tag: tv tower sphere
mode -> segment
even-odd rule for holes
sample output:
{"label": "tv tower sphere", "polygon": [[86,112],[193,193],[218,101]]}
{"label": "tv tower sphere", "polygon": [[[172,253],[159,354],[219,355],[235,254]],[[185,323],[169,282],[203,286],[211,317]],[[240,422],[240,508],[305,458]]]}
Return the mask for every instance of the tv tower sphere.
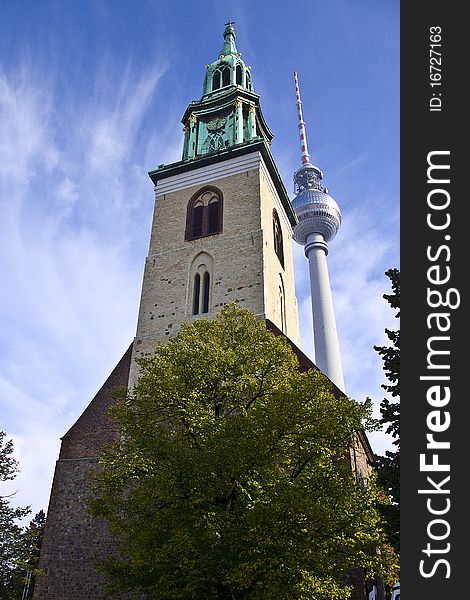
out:
{"label": "tv tower sphere", "polygon": [[291,202],[299,222],[294,226],[293,235],[295,241],[304,246],[308,243],[308,237],[312,234],[321,234],[327,243],[334,238],[341,225],[341,213],[338,205],[334,199],[328,194],[328,190],[321,185],[322,173],[319,168],[308,162],[298,169],[294,176],[296,196]]}

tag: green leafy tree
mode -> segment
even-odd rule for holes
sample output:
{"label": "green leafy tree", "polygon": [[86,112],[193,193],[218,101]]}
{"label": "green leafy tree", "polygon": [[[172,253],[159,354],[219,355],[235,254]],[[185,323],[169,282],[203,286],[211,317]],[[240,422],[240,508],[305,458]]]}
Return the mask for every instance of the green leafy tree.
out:
{"label": "green leafy tree", "polygon": [[[26,559],[27,557],[25,541],[23,537],[23,528],[17,523],[30,512],[30,507],[12,507],[10,503],[13,495],[2,495],[0,497],[0,599],[5,600],[21,598],[24,581]],[[17,460],[13,457],[13,441],[6,439],[6,433],[0,430],[0,483],[15,479],[18,469]]]}
{"label": "green leafy tree", "polygon": [[352,436],[370,416],[370,406],[332,395],[329,381],[317,370],[300,373],[296,358],[287,341],[267,331],[263,322],[235,305],[227,305],[214,320],[199,320],[183,326],[179,333],[165,344],[158,345],[154,356],[140,361],[141,375],[132,393],[122,389],[112,413],[121,427],[121,440],[104,454],[95,482],[95,495],[89,506],[94,515],[106,518],[120,545],[120,552],[103,563],[110,593],[129,591],[150,599],[346,599],[351,591],[345,584],[349,567],[364,568],[368,573],[394,578],[394,562],[383,542],[373,483],[362,488],[354,481],[347,456]]}
{"label": "green leafy tree", "polygon": [[[385,333],[391,342],[392,346],[373,346],[382,358],[385,374],[390,384],[381,385],[396,400],[383,399],[380,406],[381,414],[381,423],[386,426],[385,431],[393,436],[393,445],[397,448],[392,451],[386,451],[385,456],[376,456],[376,466],[378,474],[378,483],[383,486],[391,502],[380,506],[386,521],[386,530],[391,544],[398,550],[400,546],[400,521],[399,517],[400,497],[400,406],[399,402],[400,392],[400,330],[392,331],[385,328]],[[389,277],[393,293],[382,296],[389,302],[391,308],[397,311],[395,317],[400,318],[400,273],[397,268],[387,270],[385,274]]]}

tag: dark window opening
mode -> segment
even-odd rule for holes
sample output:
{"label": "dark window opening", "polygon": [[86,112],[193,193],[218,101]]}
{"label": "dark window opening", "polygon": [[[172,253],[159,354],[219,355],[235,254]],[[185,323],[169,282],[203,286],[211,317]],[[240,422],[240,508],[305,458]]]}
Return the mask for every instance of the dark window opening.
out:
{"label": "dark window opening", "polygon": [[200,204],[194,208],[193,225],[193,237],[199,237],[202,233],[203,219],[204,205]]}
{"label": "dark window opening", "polygon": [[220,71],[216,70],[213,76],[212,85],[212,90],[214,91],[220,88],[221,86],[221,75]]}
{"label": "dark window opening", "polygon": [[203,281],[203,304],[202,313],[207,313],[209,310],[209,298],[210,280],[210,276],[207,270],[204,274]]}
{"label": "dark window opening", "polygon": [[199,314],[200,294],[200,276],[197,272],[194,279],[193,304],[193,315],[195,315]]}
{"label": "dark window opening", "polygon": [[237,64],[236,69],[236,83],[237,85],[241,85],[242,83],[242,69],[240,64]]}
{"label": "dark window opening", "polygon": [[221,191],[216,188],[210,187],[206,187],[196,193],[188,202],[187,211],[185,237],[187,241],[215,234],[221,233],[223,228],[223,200]]}
{"label": "dark window opening", "polygon": [[251,91],[252,90],[251,77],[249,72],[247,69],[246,74],[246,88]]}
{"label": "dark window opening", "polygon": [[273,227],[274,247],[276,255],[277,255],[282,266],[284,269],[284,263],[283,242],[281,226],[277,212],[274,209],[273,214]]}
{"label": "dark window opening", "polygon": [[222,71],[222,86],[224,87],[230,85],[230,69],[227,65],[227,67],[224,67]]}
{"label": "dark window opening", "polygon": [[283,289],[279,286],[280,306],[281,327],[282,332],[286,333],[285,332],[285,309],[284,302],[285,302]]}
{"label": "dark window opening", "polygon": [[214,201],[210,203],[208,208],[209,212],[209,216],[208,233],[210,234],[218,232],[219,222],[219,201]]}
{"label": "dark window opening", "polygon": [[230,85],[230,74],[231,70],[229,65],[225,63],[215,70],[212,80],[212,92],[226,86]]}

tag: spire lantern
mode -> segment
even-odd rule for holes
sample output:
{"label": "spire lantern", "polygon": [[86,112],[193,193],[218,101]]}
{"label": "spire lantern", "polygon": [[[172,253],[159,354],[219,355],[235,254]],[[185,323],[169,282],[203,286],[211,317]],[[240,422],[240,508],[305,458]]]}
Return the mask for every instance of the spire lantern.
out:
{"label": "spire lantern", "polygon": [[267,125],[261,112],[259,96],[253,90],[250,68],[246,66],[235,44],[234,21],[228,21],[225,25],[223,46],[217,60],[206,66],[203,88],[203,94],[200,101],[191,102],[182,118],[185,135],[182,160],[195,160],[203,155],[226,151],[233,147],[263,140],[269,145],[273,136]]}
{"label": "spire lantern", "polygon": [[206,72],[203,89],[203,98],[207,97],[211,97],[214,93],[218,94],[225,91],[232,86],[237,86],[245,89],[249,91],[253,91],[253,87],[251,79],[250,70],[245,64],[241,58],[241,53],[237,50],[235,42],[236,35],[233,25],[235,21],[229,21],[226,25],[224,32],[224,43],[216,61],[206,67]]}

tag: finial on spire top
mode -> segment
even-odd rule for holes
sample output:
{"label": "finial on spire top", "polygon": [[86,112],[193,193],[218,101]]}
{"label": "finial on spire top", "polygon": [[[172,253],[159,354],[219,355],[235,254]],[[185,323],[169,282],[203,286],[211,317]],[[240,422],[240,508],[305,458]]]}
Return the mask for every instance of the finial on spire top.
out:
{"label": "finial on spire top", "polygon": [[239,56],[235,43],[235,39],[236,35],[233,27],[234,21],[229,20],[225,25],[226,27],[224,31],[224,45],[220,53],[220,55],[226,56],[232,54]]}
{"label": "finial on spire top", "polygon": [[296,92],[296,102],[298,111],[299,121],[298,127],[299,129],[301,149],[301,153],[302,164],[310,163],[310,156],[308,150],[305,123],[303,119],[302,106],[302,102],[300,96],[300,92],[298,80],[298,76],[297,71],[294,71],[294,76]]}

